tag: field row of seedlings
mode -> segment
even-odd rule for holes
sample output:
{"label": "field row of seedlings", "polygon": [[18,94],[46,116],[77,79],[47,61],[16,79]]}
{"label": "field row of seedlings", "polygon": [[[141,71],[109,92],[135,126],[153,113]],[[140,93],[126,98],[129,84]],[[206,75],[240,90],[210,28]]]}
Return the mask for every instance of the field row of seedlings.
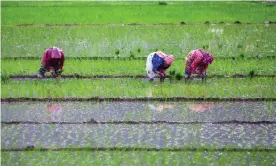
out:
{"label": "field row of seedlings", "polygon": [[[1,5],[1,141],[1,165],[8,165],[275,165],[276,147],[276,121],[275,116],[276,100],[276,77],[275,44],[276,34],[275,3],[261,2],[154,2],[23,2],[1,2]],[[207,79],[195,78],[188,80],[183,78],[185,70],[185,57],[192,49],[202,48],[214,55],[214,60],[207,70]],[[41,62],[41,56],[46,49],[54,46],[61,48],[65,54],[65,62],[61,77],[52,78],[48,72],[45,79],[36,79]],[[150,82],[146,76],[146,58],[149,53],[159,50],[174,55],[175,61],[167,71],[167,78],[161,83],[158,78]]]}
{"label": "field row of seedlings", "polygon": [[[77,74],[82,75],[146,75],[146,59],[142,60],[120,60],[116,59],[104,60],[65,60],[65,66],[62,74],[67,75]],[[214,62],[209,66],[207,75],[222,75],[229,76],[237,74],[250,75],[272,75],[276,74],[276,66],[275,58],[251,59],[225,59],[215,58]],[[37,74],[39,68],[42,60],[2,60],[2,73],[9,75],[32,75]],[[183,75],[185,68],[185,61],[184,57],[179,59],[176,59],[172,66],[169,68],[167,73],[168,75],[179,74]]]}
{"label": "field row of seedlings", "polygon": [[185,83],[184,81],[179,81],[171,82],[167,80],[161,85],[159,81],[155,81],[150,84],[147,79],[124,78],[112,79],[62,79],[24,80],[11,80],[6,83],[2,84],[2,91],[1,98],[25,98],[70,97],[102,97],[106,98],[110,97],[127,98],[150,97],[164,98],[171,97],[202,98],[276,98],[276,92],[275,85],[276,77],[271,78],[245,78],[241,79],[229,78],[223,79],[211,78],[204,82],[200,80],[191,80]]}
{"label": "field row of seedlings", "polygon": [[263,25],[256,24],[252,25],[189,25],[185,26],[169,25],[163,25],[149,26],[145,25],[135,26],[119,26],[121,25],[107,26],[103,25],[99,26],[88,26],[72,27],[68,26],[50,27],[44,27],[38,26],[32,27],[2,26],[2,50],[1,54],[3,58],[8,57],[41,57],[43,50],[51,46],[56,46],[63,49],[66,57],[115,57],[113,58],[128,57],[132,58],[139,57],[145,57],[153,51],[160,50],[168,54],[173,54],[176,58],[181,57],[185,57],[192,49],[203,48],[207,50],[217,57],[258,57],[275,56],[275,46],[274,41],[275,37],[275,29],[276,25]]}

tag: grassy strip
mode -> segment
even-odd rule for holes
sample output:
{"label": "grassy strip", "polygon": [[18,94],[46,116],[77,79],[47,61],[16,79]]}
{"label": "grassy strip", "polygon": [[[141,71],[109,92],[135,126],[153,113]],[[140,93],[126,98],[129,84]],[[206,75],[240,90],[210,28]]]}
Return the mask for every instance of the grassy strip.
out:
{"label": "grassy strip", "polygon": [[214,22],[234,22],[238,20],[242,22],[263,22],[266,20],[276,20],[275,12],[276,12],[275,4],[271,3],[241,2],[162,2],[164,3],[156,2],[79,2],[2,2],[2,25],[27,24],[53,24],[58,23],[63,24],[78,23],[82,24],[97,23],[101,24],[112,23],[179,23],[182,21],[189,23],[194,22],[203,22],[207,21]]}
{"label": "grassy strip", "polygon": [[[83,76],[110,75],[131,75],[136,76],[141,75],[146,76],[145,66],[146,64],[146,60],[117,60],[111,59],[113,60],[65,60],[65,64],[64,68],[63,75],[73,75],[76,73]],[[252,59],[246,60],[238,59],[240,60],[224,59],[215,59],[213,63],[209,67],[207,73],[209,76],[214,75],[222,75],[229,76],[237,74],[252,75],[250,76],[259,75],[276,75],[275,59]],[[37,74],[40,66],[41,60],[1,60],[1,72],[7,75],[32,75]],[[174,64],[169,68],[167,74],[169,75],[170,71],[174,71],[177,73],[183,74],[185,65],[184,58],[175,60]]]}
{"label": "grassy strip", "polygon": [[184,83],[184,81],[170,83],[167,79],[163,84],[156,82],[151,83],[145,80],[126,79],[88,80],[82,80],[74,79],[66,80],[62,79],[50,80],[36,80],[14,81],[12,80],[1,84],[2,91],[1,96],[3,98],[19,98],[23,97],[38,98],[47,98],[79,97],[84,98],[99,97],[112,98],[121,97],[123,98],[128,97],[132,98],[139,97],[159,97],[163,98],[174,97],[199,98],[276,98],[275,84],[276,78],[254,78],[236,79],[231,78],[227,79],[208,79],[206,83],[195,80]]}
{"label": "grassy strip", "polygon": [[207,162],[209,166],[210,165],[276,165],[275,158],[276,152],[245,152],[247,151],[239,152],[197,152],[199,151],[191,152],[156,152],[138,151],[134,152],[124,151],[108,151],[102,152],[80,151],[60,151],[56,152],[50,151],[41,152],[37,151],[28,151],[26,152],[1,152],[2,157],[1,162],[2,165],[10,165],[16,163],[20,165],[89,165],[156,165],[206,165]]}
{"label": "grassy strip", "polygon": [[275,25],[210,25],[163,25],[149,26],[145,25],[139,26],[125,26],[121,25],[117,26],[104,25],[100,26],[61,27],[17,27],[1,26],[1,32],[2,41],[1,50],[1,57],[40,57],[45,49],[54,45],[64,50],[66,57],[112,57],[116,58],[123,57],[128,57],[132,58],[139,57],[145,57],[150,53],[157,50],[161,50],[168,54],[172,54],[177,58],[182,58],[188,54],[192,49],[203,48],[212,53],[216,57],[258,57],[275,56],[275,47],[274,43],[276,36]]}

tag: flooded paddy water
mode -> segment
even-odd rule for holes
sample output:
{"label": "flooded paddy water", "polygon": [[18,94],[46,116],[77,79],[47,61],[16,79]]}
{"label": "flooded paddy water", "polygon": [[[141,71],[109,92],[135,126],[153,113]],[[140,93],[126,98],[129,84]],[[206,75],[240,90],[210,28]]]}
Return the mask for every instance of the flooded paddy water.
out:
{"label": "flooded paddy water", "polygon": [[182,148],[186,147],[199,148],[222,148],[226,147],[231,148],[264,148],[275,149],[276,141],[276,101],[259,102],[62,102],[58,103],[54,102],[36,102],[20,103],[12,102],[10,103],[2,102],[1,109],[1,145],[3,149],[20,149],[29,147],[42,148],[84,148],[88,147],[97,148],[129,147],[144,148]]}

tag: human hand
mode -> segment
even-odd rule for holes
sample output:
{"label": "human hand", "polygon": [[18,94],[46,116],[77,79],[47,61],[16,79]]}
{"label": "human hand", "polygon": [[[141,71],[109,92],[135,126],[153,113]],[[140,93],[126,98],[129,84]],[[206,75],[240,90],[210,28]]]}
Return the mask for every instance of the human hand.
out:
{"label": "human hand", "polygon": [[58,69],[57,71],[56,69],[56,74],[60,75],[62,73],[62,69]]}
{"label": "human hand", "polygon": [[51,68],[49,71],[53,77],[57,77],[57,75],[54,69]]}

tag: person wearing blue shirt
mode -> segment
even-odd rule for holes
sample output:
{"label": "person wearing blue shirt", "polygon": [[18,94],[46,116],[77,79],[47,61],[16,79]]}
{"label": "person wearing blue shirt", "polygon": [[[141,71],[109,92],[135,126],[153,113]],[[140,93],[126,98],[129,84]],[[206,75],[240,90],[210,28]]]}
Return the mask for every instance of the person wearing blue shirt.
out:
{"label": "person wearing blue shirt", "polygon": [[157,74],[160,76],[160,81],[163,81],[165,77],[166,73],[166,70],[170,67],[174,60],[174,59],[173,55],[167,55],[161,51],[157,51],[149,54],[147,58],[146,68],[147,74],[151,82],[154,78],[156,73]]}

